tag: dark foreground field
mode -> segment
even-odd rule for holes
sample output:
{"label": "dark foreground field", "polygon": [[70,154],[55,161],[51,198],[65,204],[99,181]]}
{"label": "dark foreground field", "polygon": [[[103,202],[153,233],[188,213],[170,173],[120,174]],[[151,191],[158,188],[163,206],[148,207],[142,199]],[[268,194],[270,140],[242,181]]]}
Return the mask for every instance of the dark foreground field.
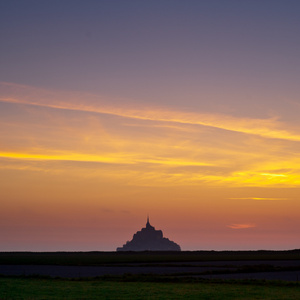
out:
{"label": "dark foreground field", "polygon": [[153,275],[181,277],[196,277],[210,279],[262,279],[269,280],[300,281],[300,260],[296,261],[280,261],[217,261],[205,262],[165,263],[135,263],[89,266],[77,265],[79,266],[61,265],[0,265],[0,274],[10,276],[14,275],[19,276],[28,276],[37,275],[53,277],[72,278],[81,278],[105,276],[109,275],[116,276],[120,276],[128,274],[138,275],[143,274]]}
{"label": "dark foreground field", "polygon": [[266,261],[285,260],[300,260],[300,249],[295,250],[281,251],[269,251],[265,250],[257,251],[183,251],[179,252],[157,251],[131,252],[52,252],[0,252],[0,264],[24,264],[41,265],[45,264],[50,265],[85,265],[85,266],[109,264],[128,263],[143,263],[188,262],[228,261],[249,261],[262,260]]}
{"label": "dark foreground field", "polygon": [[287,284],[280,282],[253,282],[249,281],[237,282],[231,281],[219,282],[209,281],[169,279],[165,281],[158,278],[133,277],[129,278],[100,279],[100,278],[77,280],[36,278],[0,277],[0,299],[61,299],[168,299],[212,299],[216,300],[243,299],[245,300],[262,299],[266,300],[271,299],[286,300],[300,299],[300,285],[296,283],[291,283]]}
{"label": "dark foreground field", "polygon": [[46,253],[18,252],[0,253],[0,274],[7,275],[38,275],[69,278],[90,277],[110,275],[138,274],[171,275],[179,277],[192,277],[227,279],[263,279],[293,281],[300,281],[300,250],[293,250],[291,251],[220,251],[170,252],[54,252]]}
{"label": "dark foreground field", "polygon": [[125,252],[121,253],[113,252],[70,252],[34,253],[30,252],[0,253],[0,299],[300,299],[300,250],[286,251],[225,251],[221,252],[209,251],[185,252]]}

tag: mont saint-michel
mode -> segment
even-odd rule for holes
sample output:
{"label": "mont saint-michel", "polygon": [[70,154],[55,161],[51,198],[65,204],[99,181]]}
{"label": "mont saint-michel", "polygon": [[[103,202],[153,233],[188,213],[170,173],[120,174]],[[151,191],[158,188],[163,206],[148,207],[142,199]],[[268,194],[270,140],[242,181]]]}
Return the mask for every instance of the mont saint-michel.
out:
{"label": "mont saint-michel", "polygon": [[157,230],[151,225],[149,221],[149,216],[147,219],[146,227],[143,228],[135,233],[131,241],[127,241],[123,246],[116,249],[118,251],[182,251],[179,245],[172,241],[167,238],[163,237],[163,234],[161,230]]}

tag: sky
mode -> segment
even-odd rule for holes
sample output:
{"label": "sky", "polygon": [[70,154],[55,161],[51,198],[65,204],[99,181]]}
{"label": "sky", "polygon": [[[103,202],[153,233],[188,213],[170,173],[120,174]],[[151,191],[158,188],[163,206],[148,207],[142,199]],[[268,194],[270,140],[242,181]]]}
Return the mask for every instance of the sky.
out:
{"label": "sky", "polygon": [[300,248],[300,56],[300,1],[296,0],[155,0],[151,1],[85,0],[1,0],[0,5],[0,223],[0,251],[112,251],[121,246],[146,224],[148,213],[152,225],[181,246],[182,250],[222,250],[293,249]]}

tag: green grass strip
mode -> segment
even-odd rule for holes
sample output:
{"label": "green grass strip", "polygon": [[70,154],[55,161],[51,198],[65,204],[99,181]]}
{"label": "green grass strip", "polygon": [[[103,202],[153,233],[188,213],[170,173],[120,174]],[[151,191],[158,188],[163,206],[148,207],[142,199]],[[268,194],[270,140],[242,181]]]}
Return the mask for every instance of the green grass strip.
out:
{"label": "green grass strip", "polygon": [[251,281],[238,282],[232,281],[216,282],[212,281],[176,282],[135,281],[110,280],[98,279],[77,280],[25,277],[0,277],[0,299],[25,299],[110,299],[212,299],[218,299],[222,300],[231,299],[287,299],[291,300],[296,299],[300,299],[300,284],[282,284],[266,283]]}

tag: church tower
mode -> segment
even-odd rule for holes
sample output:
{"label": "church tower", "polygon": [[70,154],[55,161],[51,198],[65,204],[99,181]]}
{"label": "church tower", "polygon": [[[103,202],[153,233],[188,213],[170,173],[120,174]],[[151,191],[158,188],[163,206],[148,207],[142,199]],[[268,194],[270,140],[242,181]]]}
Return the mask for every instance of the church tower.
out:
{"label": "church tower", "polygon": [[147,215],[147,218],[146,229],[154,229],[154,227],[150,225],[149,219],[149,215]]}

